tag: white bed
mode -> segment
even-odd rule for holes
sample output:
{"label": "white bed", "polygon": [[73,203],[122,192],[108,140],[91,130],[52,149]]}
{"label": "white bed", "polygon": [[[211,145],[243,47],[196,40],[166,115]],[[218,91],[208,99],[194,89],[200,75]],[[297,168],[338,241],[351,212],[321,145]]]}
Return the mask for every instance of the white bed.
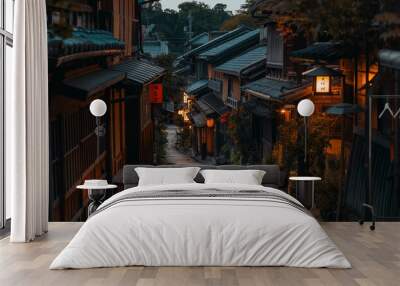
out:
{"label": "white bed", "polygon": [[[128,189],[114,196],[102,204],[96,214],[89,218],[69,244],[51,264],[50,269],[108,267],[141,265],[148,266],[276,266],[350,268],[351,265],[314,218],[303,210],[295,199],[279,190],[262,186],[231,184],[201,184],[193,183],[158,186],[144,186]],[[185,195],[178,195],[163,197],[134,197],[140,194],[163,192],[166,191],[178,191]],[[214,196],[215,192],[240,193],[242,196],[229,195],[225,197]],[[270,199],[254,197],[250,194],[261,191],[265,193]],[[200,197],[190,196],[190,192],[211,193]]]}

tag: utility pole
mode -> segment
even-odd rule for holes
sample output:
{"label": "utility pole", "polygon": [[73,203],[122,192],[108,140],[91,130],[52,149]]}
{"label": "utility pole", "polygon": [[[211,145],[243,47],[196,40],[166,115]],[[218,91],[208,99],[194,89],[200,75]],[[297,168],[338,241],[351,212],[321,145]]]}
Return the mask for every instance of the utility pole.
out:
{"label": "utility pole", "polygon": [[189,42],[192,38],[192,26],[193,20],[192,13],[193,12],[189,11],[188,22],[189,20]]}
{"label": "utility pole", "polygon": [[192,11],[189,11],[188,20],[188,27],[186,27],[188,40],[189,46],[189,51],[192,48],[190,44],[190,42],[192,38],[192,26],[193,22]]}

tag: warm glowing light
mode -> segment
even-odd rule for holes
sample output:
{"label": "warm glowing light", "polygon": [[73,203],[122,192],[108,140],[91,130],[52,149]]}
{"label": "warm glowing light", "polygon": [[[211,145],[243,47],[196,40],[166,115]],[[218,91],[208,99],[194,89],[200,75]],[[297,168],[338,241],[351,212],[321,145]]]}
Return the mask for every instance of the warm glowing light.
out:
{"label": "warm glowing light", "polygon": [[315,89],[316,93],[329,93],[330,91],[330,77],[328,76],[316,76],[315,83]]}
{"label": "warm glowing light", "polygon": [[183,116],[184,122],[188,122],[189,120],[188,113],[184,113]]}
{"label": "warm glowing light", "polygon": [[184,103],[187,104],[189,100],[188,99],[188,94],[186,93],[184,93],[183,100]]}
{"label": "warm glowing light", "polygon": [[207,127],[212,128],[214,127],[215,123],[214,119],[210,118],[208,119],[207,120]]}
{"label": "warm glowing light", "polygon": [[188,116],[188,112],[182,109],[178,111],[178,115],[182,117],[185,122],[188,122],[190,120]]}
{"label": "warm glowing light", "polygon": [[281,114],[285,114],[286,112],[286,110],[285,109],[281,109],[280,113],[281,111]]}

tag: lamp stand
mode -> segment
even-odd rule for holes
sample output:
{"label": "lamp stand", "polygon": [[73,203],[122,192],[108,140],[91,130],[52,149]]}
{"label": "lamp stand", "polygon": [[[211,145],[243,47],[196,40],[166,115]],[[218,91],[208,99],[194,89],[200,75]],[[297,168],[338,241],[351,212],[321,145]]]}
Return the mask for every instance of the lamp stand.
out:
{"label": "lamp stand", "polygon": [[96,130],[95,134],[96,132],[97,142],[97,157],[96,157],[97,159],[100,155],[100,136],[99,132],[100,124],[100,117],[96,117]]}
{"label": "lamp stand", "polygon": [[305,142],[304,149],[305,147],[304,152],[305,150],[304,155],[304,162],[306,165],[307,161],[307,135],[308,135],[307,132],[307,117],[304,117],[304,124]]}
{"label": "lamp stand", "polygon": [[100,137],[106,136],[105,135],[106,131],[104,127],[100,124],[100,117],[96,117],[96,126],[95,133],[97,137],[97,159],[100,155]]}
{"label": "lamp stand", "polygon": [[304,175],[309,175],[308,164],[308,128],[308,121],[306,116],[304,116]]}

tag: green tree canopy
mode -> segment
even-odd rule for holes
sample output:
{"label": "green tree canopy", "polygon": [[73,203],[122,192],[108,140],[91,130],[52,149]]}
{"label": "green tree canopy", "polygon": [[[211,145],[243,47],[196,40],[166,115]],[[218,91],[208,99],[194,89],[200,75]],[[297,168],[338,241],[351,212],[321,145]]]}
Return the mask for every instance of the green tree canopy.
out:
{"label": "green tree canopy", "polygon": [[151,5],[149,8],[143,8],[142,21],[144,25],[156,24],[155,25],[156,32],[161,40],[168,41],[171,51],[176,54],[179,54],[183,52],[184,46],[189,37],[188,29],[189,25],[189,15],[192,20],[192,36],[195,36],[201,33],[219,30],[221,24],[232,16],[231,13],[226,10],[227,6],[221,3],[216,3],[213,8],[202,2],[192,1],[190,2],[183,2],[178,7],[178,11],[167,9],[163,10],[159,3]]}
{"label": "green tree canopy", "polygon": [[362,49],[368,40],[371,47],[376,46],[378,37],[385,41],[399,37],[400,31],[400,18],[398,0],[337,0],[333,1],[325,0],[269,0],[260,5],[260,8],[270,12],[272,18],[277,24],[282,33],[286,36],[302,33],[305,35],[309,42],[329,40],[341,41],[351,48],[356,49]]}

